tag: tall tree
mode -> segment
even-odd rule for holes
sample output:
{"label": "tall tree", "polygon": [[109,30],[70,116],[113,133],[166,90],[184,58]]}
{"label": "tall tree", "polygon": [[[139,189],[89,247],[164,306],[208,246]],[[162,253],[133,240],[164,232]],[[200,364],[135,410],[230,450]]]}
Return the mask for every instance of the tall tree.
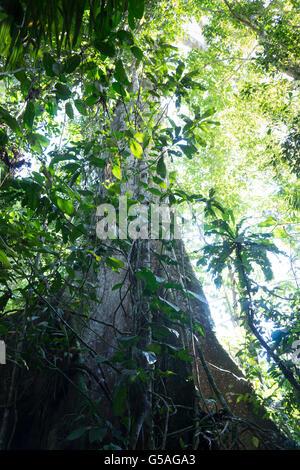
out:
{"label": "tall tree", "polygon": [[[77,2],[75,6],[65,2],[30,2],[25,9],[23,2],[2,2],[3,73],[10,98],[0,109],[2,177],[1,182],[1,280],[3,284],[1,331],[8,343],[9,365],[1,368],[3,414],[0,429],[1,448],[203,449],[256,448],[285,448],[286,439],[257,403],[252,388],[236,365],[217,341],[206,298],[193,270],[182,241],[172,237],[138,237],[138,224],[144,220],[134,212],[128,215],[133,235],[121,236],[120,197],[129,208],[141,202],[147,209],[154,201],[174,205],[182,200],[203,200],[209,216],[219,211],[229,217],[216,200],[212,190],[208,198],[173,189],[172,175],[166,171],[167,154],[193,156],[198,144],[191,120],[186,119],[185,126],[167,125],[161,98],[180,100],[193,90],[201,88],[192,70],[186,72],[178,53],[166,40],[175,36],[176,21],[172,18],[172,5],[160,2],[165,15],[154,11],[154,2],[112,1]],[[105,215],[96,211],[100,204],[115,206],[119,227],[118,236],[105,240],[96,236],[97,218]],[[26,163],[30,154],[35,154],[41,164],[26,177],[17,173]],[[241,279],[252,298],[243,259],[239,266]],[[288,370],[287,377],[297,392],[300,387],[292,371]],[[45,152],[51,141],[54,148]],[[168,23],[168,33],[162,33]]]}
{"label": "tall tree", "polygon": [[236,31],[242,34],[245,29],[249,30],[257,40],[257,46],[260,50],[257,58],[259,63],[266,69],[277,70],[279,69],[299,81],[299,47],[297,35],[297,24],[299,21],[299,14],[297,1],[289,1],[271,0],[267,2],[258,0],[254,1],[245,0],[241,1],[231,0],[214,1],[202,2],[199,5],[199,9],[209,15],[213,14],[213,20],[209,28],[214,35],[221,33],[231,24]]}

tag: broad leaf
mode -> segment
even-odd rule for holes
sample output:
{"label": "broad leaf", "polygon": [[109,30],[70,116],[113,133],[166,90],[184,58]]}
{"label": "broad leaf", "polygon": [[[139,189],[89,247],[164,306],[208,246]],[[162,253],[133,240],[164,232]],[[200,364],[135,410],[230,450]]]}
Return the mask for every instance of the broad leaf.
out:
{"label": "broad leaf", "polygon": [[142,50],[138,47],[136,46],[132,46],[130,49],[135,58],[139,61],[141,61],[143,58],[143,54]]}
{"label": "broad leaf", "polygon": [[144,268],[143,268],[136,272],[136,276],[138,280],[139,279],[145,281],[146,285],[146,288],[152,291],[156,291],[159,286],[155,276],[150,269]]}
{"label": "broad leaf", "polygon": [[68,101],[65,105],[65,109],[66,113],[70,119],[74,119],[74,114],[72,104],[69,102]]}
{"label": "broad leaf", "polygon": [[122,62],[120,58],[116,63],[115,68],[114,77],[117,81],[123,85],[128,86],[130,86],[130,83],[128,79]]}
{"label": "broad leaf", "polygon": [[75,99],[74,102],[75,105],[79,113],[84,116],[87,116],[87,110],[85,105],[83,101],[79,99]]}
{"label": "broad leaf", "polygon": [[140,19],[142,18],[144,14],[144,10],[145,6],[144,4],[144,0],[129,0],[128,11],[129,9],[129,14],[133,15],[135,18]]}
{"label": "broad leaf", "polygon": [[20,135],[20,131],[19,126],[17,121],[7,110],[0,106],[0,121],[4,122],[6,124],[15,132],[19,135]]}
{"label": "broad leaf", "polygon": [[92,443],[96,441],[102,441],[106,435],[107,433],[107,428],[91,428],[89,432],[89,442]]}
{"label": "broad leaf", "polygon": [[143,158],[143,150],[142,146],[138,142],[133,139],[132,138],[129,142],[130,149],[132,153],[136,158],[141,159]]}
{"label": "broad leaf", "polygon": [[65,213],[69,215],[73,215],[75,211],[75,209],[71,201],[66,200],[61,198],[62,197],[57,197],[57,206]]}
{"label": "broad leaf", "polygon": [[111,257],[107,257],[105,260],[106,263],[113,271],[118,272],[119,272],[119,269],[124,267],[124,262],[118,259]]}
{"label": "broad leaf", "polygon": [[66,99],[70,98],[71,94],[71,92],[68,86],[61,83],[57,83],[56,86],[56,95],[58,99],[66,100]]}
{"label": "broad leaf", "polygon": [[116,55],[116,51],[114,45],[108,42],[95,41],[95,47],[104,55],[111,58],[115,56]]}
{"label": "broad leaf", "polygon": [[1,250],[0,251],[0,262],[5,265],[5,266],[10,267],[11,265],[5,253]]}
{"label": "broad leaf", "polygon": [[68,58],[64,64],[64,72],[66,73],[70,73],[74,72],[76,68],[80,65],[81,60],[80,55],[76,54],[75,54]]}
{"label": "broad leaf", "polygon": [[32,129],[35,115],[35,109],[34,104],[32,101],[28,101],[26,107],[24,114],[24,122],[27,128]]}
{"label": "broad leaf", "polygon": [[89,428],[90,427],[84,426],[81,427],[75,430],[68,435],[66,439],[70,441],[75,440],[81,437]]}
{"label": "broad leaf", "polygon": [[194,145],[190,144],[188,145],[179,145],[179,146],[185,155],[190,159],[194,156],[192,155],[197,152],[197,148]]}
{"label": "broad leaf", "polygon": [[166,177],[167,172],[166,167],[164,160],[164,159],[163,155],[158,161],[156,169],[157,172],[161,178],[165,179]]}

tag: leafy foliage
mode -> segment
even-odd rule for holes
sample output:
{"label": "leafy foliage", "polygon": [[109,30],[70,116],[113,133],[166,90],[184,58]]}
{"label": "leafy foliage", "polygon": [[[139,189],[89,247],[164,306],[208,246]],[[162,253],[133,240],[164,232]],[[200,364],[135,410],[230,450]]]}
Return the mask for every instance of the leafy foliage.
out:
{"label": "leafy foliage", "polygon": [[[178,412],[179,406],[164,393],[165,384],[177,371],[162,367],[163,362],[177,364],[191,372],[185,383],[191,383],[195,356],[185,339],[198,334],[205,337],[205,327],[191,316],[191,299],[207,303],[202,295],[189,289],[184,275],[172,280],[168,274],[178,268],[174,241],[162,242],[162,252],[150,253],[164,272],[162,277],[146,263],[142,265],[143,245],[133,241],[114,238],[108,243],[95,237],[96,207],[103,202],[117,206],[119,196],[134,176],[137,183],[134,191],[126,193],[128,205],[155,199],[179,207],[184,204],[202,207],[192,216],[203,224],[205,244],[198,266],[207,266],[204,276],[212,275],[217,286],[223,286],[226,272],[231,267],[239,293],[239,321],[246,331],[245,349],[237,355],[245,365],[247,377],[254,382],[262,377],[281,391],[263,400],[268,409],[284,407],[276,418],[288,436],[297,437],[299,411],[297,389],[298,371],[289,358],[293,343],[299,336],[297,309],[299,305],[293,285],[271,289],[272,265],[269,254],[281,254],[274,241],[276,237],[295,248],[291,227],[297,217],[288,213],[292,204],[280,194],[274,200],[284,208],[286,219],[270,216],[253,231],[244,213],[252,206],[242,190],[249,167],[275,168],[278,185],[290,196],[293,189],[289,177],[291,172],[297,176],[295,109],[290,83],[268,76],[265,84],[261,70],[249,65],[250,74],[231,89],[226,76],[235,72],[231,63],[224,68],[219,64],[208,73],[203,60],[213,63],[220,51],[226,53],[243,47],[228,41],[249,15],[255,15],[250,29],[256,32],[263,47],[256,61],[265,68],[276,65],[295,68],[296,47],[285,8],[275,24],[277,5],[267,16],[262,2],[244,2],[228,7],[203,30],[211,48],[204,54],[192,50],[186,58],[172,43],[184,12],[191,13],[185,2],[153,2],[113,0],[60,2],[24,1],[0,1],[0,100],[0,276],[1,336],[8,344],[8,362],[23,372],[41,373],[48,394],[38,399],[54,411],[66,380],[80,396],[74,421],[62,424],[63,439],[70,443],[84,442],[89,448],[109,450],[135,447],[139,435],[134,432],[140,418],[133,409],[132,395],[137,393],[146,410],[151,395],[154,415],[163,431],[157,442],[164,448],[168,430],[168,419]],[[108,272],[118,281],[110,289],[118,292],[122,310],[126,282],[134,305],[134,331],[128,334],[117,323],[93,318],[93,305],[101,305],[98,278]],[[99,355],[81,333],[92,321],[111,329],[117,345],[109,358]],[[95,381],[119,420],[119,427],[101,415],[101,403],[90,398],[83,375]],[[193,427],[196,435],[222,446],[222,430],[214,416],[208,413],[200,430]],[[261,141],[247,126],[257,117],[267,119]],[[118,379],[114,391],[108,390],[103,377],[103,368],[115,374]],[[290,128],[284,141],[269,131],[279,122]],[[90,354],[102,374],[100,379],[81,359]],[[258,164],[257,150],[265,137],[264,160]],[[174,104],[174,113],[161,108],[161,99]],[[267,339],[262,324],[270,321],[274,329]],[[200,16],[202,7],[216,8],[216,2],[202,2],[196,14]],[[160,393],[150,395],[152,383],[159,384]],[[83,373],[77,381],[71,371],[75,368]],[[266,364],[262,367],[255,361],[264,354]],[[24,394],[30,392],[31,382],[24,382]],[[181,447],[190,448],[194,444],[180,440]],[[268,94],[274,88],[275,99],[270,104]],[[243,32],[247,49],[252,39]],[[258,267],[263,272],[265,282],[260,282]],[[218,80],[226,85],[223,97]],[[186,336],[183,342],[178,341],[182,330]],[[256,400],[248,395],[237,400]],[[284,415],[288,415],[288,425],[284,425]],[[219,418],[224,423],[230,414]],[[147,169],[147,178],[140,177]]]}

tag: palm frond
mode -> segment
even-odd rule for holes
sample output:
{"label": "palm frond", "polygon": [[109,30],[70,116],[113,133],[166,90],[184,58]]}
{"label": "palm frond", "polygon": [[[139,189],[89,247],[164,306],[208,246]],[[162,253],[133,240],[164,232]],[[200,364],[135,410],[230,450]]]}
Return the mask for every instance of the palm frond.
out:
{"label": "palm frond", "polygon": [[95,0],[91,1],[83,0],[0,0],[0,38],[6,38],[0,44],[0,53],[6,58],[7,64],[14,62],[27,51],[37,53],[42,42],[56,48],[58,55],[62,48],[74,49],[78,43],[84,29],[88,27],[88,17],[90,22],[90,32],[97,38],[106,39],[119,22],[127,8],[125,0]]}

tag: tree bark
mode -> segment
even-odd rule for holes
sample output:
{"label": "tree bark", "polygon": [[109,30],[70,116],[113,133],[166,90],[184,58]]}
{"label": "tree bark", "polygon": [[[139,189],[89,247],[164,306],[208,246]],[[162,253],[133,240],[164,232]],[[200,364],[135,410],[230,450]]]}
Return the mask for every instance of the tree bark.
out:
{"label": "tree bark", "polygon": [[[75,419],[80,412],[82,400],[99,401],[97,411],[103,420],[109,421],[127,442],[124,448],[168,449],[178,449],[180,437],[185,444],[202,449],[245,448],[284,448],[284,439],[272,421],[263,417],[265,411],[259,407],[255,409],[255,394],[241,372],[216,339],[208,305],[201,287],[194,273],[182,242],[176,244],[173,254],[178,264],[168,270],[168,282],[183,282],[185,289],[197,295],[188,299],[182,291],[177,291],[171,300],[184,312],[188,312],[183,323],[170,319],[162,310],[153,315],[151,328],[164,325],[171,332],[164,341],[175,348],[189,350],[192,361],[187,362],[169,353],[170,348],[164,349],[151,369],[143,357],[136,355],[135,359],[139,368],[149,373],[154,370],[173,372],[164,378],[151,377],[151,386],[139,380],[130,383],[118,368],[118,362],[110,363],[120,347],[120,338],[127,338],[136,335],[134,313],[136,309],[135,301],[130,290],[129,276],[115,272],[102,265],[97,278],[99,304],[91,303],[89,321],[79,316],[73,324],[87,348],[61,375],[56,371],[50,374],[22,370],[20,385],[30,379],[33,383],[18,404],[18,421],[14,424],[14,416],[11,412],[8,437],[16,427],[10,448],[58,449],[63,448],[89,448],[90,444],[86,440],[64,441],[70,430],[69,418]],[[113,405],[114,395],[123,382],[127,389],[127,411],[119,417]],[[155,255],[161,248],[161,242],[151,241],[151,271],[163,277],[161,264]],[[45,391],[52,380],[58,380],[56,396],[49,399]],[[201,327],[205,335],[190,330],[190,324],[186,322],[187,317]],[[128,413],[132,422],[131,429],[121,423],[121,418]],[[243,401],[237,402],[237,396],[246,394],[253,399],[254,403]],[[124,282],[121,292],[112,290],[113,285]],[[133,348],[128,348],[129,363],[133,356]],[[144,339],[137,345],[145,349]],[[107,441],[114,439],[108,432]]]}
{"label": "tree bark", "polygon": [[[88,301],[88,316],[80,308],[75,312],[70,309],[68,296],[46,300],[61,326],[71,332],[76,353],[72,359],[54,365],[44,353],[44,370],[36,364],[21,370],[15,388],[16,397],[12,404],[11,382],[16,378],[15,367],[2,369],[3,375],[0,412],[4,411],[2,418],[6,423],[7,432],[2,436],[3,448],[32,449],[76,449],[95,448],[117,442],[122,449],[179,449],[185,445],[190,449],[223,449],[282,448],[285,441],[272,421],[263,418],[265,411],[259,408],[254,409],[253,402],[237,401],[237,396],[248,394],[255,402],[255,394],[239,369],[217,341],[206,298],[193,270],[182,241],[138,240],[131,241],[128,249],[123,251],[111,241],[106,243],[108,251],[125,263],[118,273],[101,261],[97,272],[88,272],[88,280],[98,286],[96,291],[97,301]],[[156,276],[175,287],[168,289],[160,288],[156,291],[146,290],[144,281],[136,277],[136,271],[147,268]],[[105,430],[99,442],[92,443],[87,431],[73,440],[66,439],[69,433],[80,426]],[[127,170],[137,170],[136,174],[147,180],[147,161],[138,162],[132,156],[127,161]],[[121,103],[116,110],[116,118],[112,125],[113,130],[125,129],[125,106]],[[135,196],[141,196],[133,173],[122,189],[124,195],[129,188]],[[23,341],[23,348],[28,347],[28,341]],[[118,289],[112,289],[118,284],[123,285]],[[40,298],[42,307],[45,300]]]}

